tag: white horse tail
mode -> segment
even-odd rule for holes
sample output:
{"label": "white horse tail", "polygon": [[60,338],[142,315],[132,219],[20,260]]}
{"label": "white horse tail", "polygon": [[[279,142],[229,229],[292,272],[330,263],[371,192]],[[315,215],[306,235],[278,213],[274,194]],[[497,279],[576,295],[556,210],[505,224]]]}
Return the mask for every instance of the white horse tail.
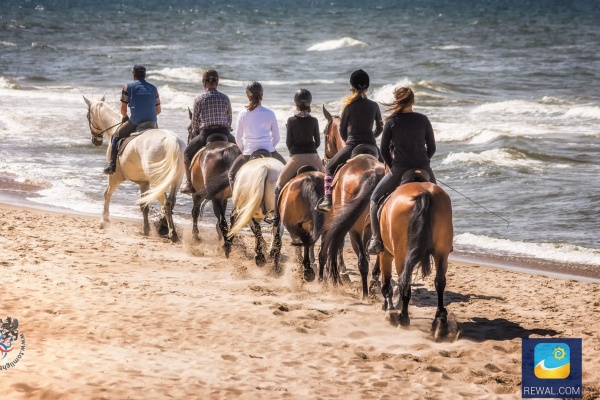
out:
{"label": "white horse tail", "polygon": [[[265,162],[255,162],[255,168],[247,168],[248,165],[243,166],[237,174],[233,190],[232,197],[234,208],[236,213],[235,222],[227,234],[229,238],[238,232],[249,223],[262,203],[265,189],[265,181],[270,169],[269,164]],[[260,159],[260,161],[266,160],[270,159]]]}
{"label": "white horse tail", "polygon": [[[146,206],[153,201],[164,195],[169,188],[173,191],[177,192],[183,178],[184,173],[183,152],[184,148],[180,145],[180,139],[173,134],[167,133],[162,144],[165,156],[162,160],[154,162],[150,161],[147,166],[150,186],[149,190],[143,194],[141,198],[136,201],[134,204]],[[170,197],[176,196],[172,192]],[[171,208],[175,205],[171,203]]]}

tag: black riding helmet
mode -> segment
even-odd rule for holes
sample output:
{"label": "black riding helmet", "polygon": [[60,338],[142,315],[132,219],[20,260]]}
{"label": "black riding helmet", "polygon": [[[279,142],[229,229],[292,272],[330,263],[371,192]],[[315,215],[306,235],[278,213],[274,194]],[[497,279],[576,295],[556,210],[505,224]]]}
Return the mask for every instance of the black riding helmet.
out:
{"label": "black riding helmet", "polygon": [[361,91],[365,90],[369,87],[370,81],[369,75],[361,69],[355,71],[351,74],[350,81],[351,86],[356,89]]}
{"label": "black riding helmet", "polygon": [[296,93],[294,97],[294,101],[297,107],[298,106],[302,106],[306,107],[310,106],[310,105],[312,101],[312,95],[309,90],[305,89],[299,89]]}
{"label": "black riding helmet", "polygon": [[258,96],[263,95],[263,89],[262,85],[258,82],[254,81],[247,85],[246,89],[246,93],[251,95]]}

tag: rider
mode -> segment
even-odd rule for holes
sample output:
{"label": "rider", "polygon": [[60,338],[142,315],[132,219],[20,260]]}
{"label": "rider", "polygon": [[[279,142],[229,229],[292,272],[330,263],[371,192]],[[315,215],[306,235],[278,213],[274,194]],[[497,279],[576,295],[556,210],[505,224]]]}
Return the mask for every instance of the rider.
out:
{"label": "rider", "polygon": [[191,179],[191,162],[195,154],[202,148],[206,146],[207,139],[211,134],[220,133],[226,135],[229,142],[236,143],[235,138],[230,134],[232,119],[232,110],[230,101],[228,96],[218,91],[217,90],[219,78],[217,71],[211,69],[204,72],[202,77],[202,81],[205,92],[198,96],[195,101],[192,119],[192,130],[189,142],[184,153],[184,163],[186,168],[187,186],[183,188],[181,192],[187,194],[195,193]]}
{"label": "rider", "polygon": [[[367,99],[367,91],[370,82],[369,75],[361,69],[352,72],[350,79],[350,83],[352,87],[350,95],[343,99],[343,110],[341,115],[340,128],[340,136],[347,144],[330,160],[325,169],[325,196],[316,207],[320,211],[327,212],[331,210],[332,204],[332,195],[331,186],[334,174],[337,168],[350,159],[354,148],[361,144],[367,144],[376,146],[375,138],[382,132],[383,124],[378,104],[375,102]],[[375,122],[376,128],[373,133],[373,122]]]}
{"label": "rider", "polygon": [[311,110],[312,94],[306,89],[299,89],[294,96],[294,100],[296,107],[296,111],[295,115],[289,118],[286,125],[287,129],[286,144],[291,157],[281,172],[278,179],[275,190],[275,206],[272,218],[265,218],[265,221],[277,225],[279,224],[279,212],[278,207],[280,190],[296,175],[299,168],[306,165],[313,167],[318,171],[323,171],[323,163],[316,150],[320,145],[320,136],[318,120],[310,115]]}
{"label": "rider", "polygon": [[[155,125],[157,121],[157,116],[161,111],[160,99],[157,88],[145,80],[146,76],[146,66],[135,64],[132,71],[134,81],[124,86],[122,90],[120,111],[122,116],[122,125],[112,137],[111,147],[111,159],[104,169],[104,173],[111,174],[115,172],[118,152],[118,144],[119,140],[130,136],[136,129],[138,125],[144,122],[153,122]],[[131,111],[131,118],[127,117],[127,106]]]}
{"label": "rider", "polygon": [[386,119],[381,141],[381,150],[384,161],[391,169],[379,183],[372,194],[370,206],[372,237],[368,244],[367,251],[371,254],[378,254],[384,250],[383,244],[381,240],[378,212],[379,203],[383,197],[392,192],[400,185],[404,173],[415,168],[422,169],[428,173],[430,182],[437,183],[430,165],[430,160],[436,150],[435,139],[431,123],[425,115],[411,111],[414,103],[414,93],[409,87],[399,87],[394,92],[395,100],[390,106],[391,115]]}
{"label": "rider", "polygon": [[259,82],[252,82],[246,86],[246,93],[249,103],[246,107],[248,109],[239,113],[237,121],[236,141],[243,153],[233,163],[230,170],[229,177],[230,183],[232,187],[237,172],[243,164],[250,160],[252,153],[258,150],[265,150],[271,153],[271,156],[285,164],[285,159],[276,151],[275,146],[279,143],[280,137],[279,130],[274,112],[262,106],[263,88]]}

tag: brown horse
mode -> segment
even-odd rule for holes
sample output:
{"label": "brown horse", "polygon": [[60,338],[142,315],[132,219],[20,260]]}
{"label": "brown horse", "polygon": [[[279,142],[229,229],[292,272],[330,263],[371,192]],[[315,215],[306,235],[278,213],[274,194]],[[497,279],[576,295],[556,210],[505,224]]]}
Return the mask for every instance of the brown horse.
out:
{"label": "brown horse", "polygon": [[[341,283],[338,264],[338,253],[343,249],[345,236],[349,234],[353,249],[358,258],[358,267],[362,278],[363,299],[368,296],[367,278],[369,270],[369,256],[366,250],[367,241],[371,238],[370,218],[368,217],[370,197],[376,186],[385,174],[384,165],[371,155],[358,155],[350,160],[337,171],[332,196],[334,205],[330,219],[326,225],[319,257],[319,276],[322,280],[325,264],[327,265],[329,279],[335,284]],[[377,279],[379,272],[379,259],[377,259],[373,272],[373,280]]]}
{"label": "brown horse", "polygon": [[[288,231],[292,239],[292,246],[303,246],[302,264],[304,268],[304,279],[309,282],[315,280],[315,274],[311,265],[314,258],[314,245],[321,235],[325,218],[324,213],[317,212],[315,208],[319,200],[324,194],[324,173],[316,171],[300,173],[286,184],[281,191],[279,205],[281,222]],[[275,235],[274,246],[271,254],[277,265],[281,247],[281,229],[274,229]]]}
{"label": "brown horse", "polygon": [[448,330],[447,312],[444,307],[443,294],[446,284],[446,275],[449,254],[452,250],[453,235],[452,208],[450,198],[442,188],[432,183],[413,182],[399,186],[381,208],[381,235],[385,249],[379,257],[383,275],[382,293],[384,297],[384,309],[394,323],[396,311],[392,302],[393,290],[391,285],[392,265],[393,261],[400,281],[399,286],[402,308],[399,318],[400,325],[406,326],[410,324],[408,305],[411,295],[411,278],[415,268],[419,263],[424,277],[430,275],[432,256],[436,267],[435,285],[438,297],[437,309],[432,328],[436,340],[446,335]]}
{"label": "brown horse", "polygon": [[[192,184],[196,191],[192,194],[193,200],[192,216],[193,220],[192,228],[194,236],[199,239],[199,230],[197,224],[202,204],[206,201],[211,201],[214,214],[217,219],[217,232],[224,242],[223,247],[227,258],[231,249],[232,239],[228,237],[229,226],[225,215],[228,199],[232,197],[232,192],[229,183],[228,172],[235,159],[242,153],[236,144],[225,141],[215,141],[207,144],[203,149],[200,155],[194,158],[191,167]],[[191,133],[191,123],[187,130]],[[188,109],[191,120],[192,113]]]}
{"label": "brown horse", "polygon": [[324,131],[325,145],[325,155],[323,159],[324,165],[338,152],[345,146],[345,141],[341,137],[339,129],[340,121],[340,117],[337,115],[331,115],[326,109],[323,104],[323,113],[328,122],[326,126]]}

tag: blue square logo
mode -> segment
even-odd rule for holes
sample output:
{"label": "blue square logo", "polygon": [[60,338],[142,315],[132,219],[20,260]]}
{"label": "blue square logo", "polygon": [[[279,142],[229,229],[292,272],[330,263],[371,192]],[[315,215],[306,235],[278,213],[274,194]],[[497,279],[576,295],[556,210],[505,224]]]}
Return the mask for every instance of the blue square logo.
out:
{"label": "blue square logo", "polygon": [[534,339],[522,338],[522,398],[552,398],[559,397],[582,398],[582,339]]}

